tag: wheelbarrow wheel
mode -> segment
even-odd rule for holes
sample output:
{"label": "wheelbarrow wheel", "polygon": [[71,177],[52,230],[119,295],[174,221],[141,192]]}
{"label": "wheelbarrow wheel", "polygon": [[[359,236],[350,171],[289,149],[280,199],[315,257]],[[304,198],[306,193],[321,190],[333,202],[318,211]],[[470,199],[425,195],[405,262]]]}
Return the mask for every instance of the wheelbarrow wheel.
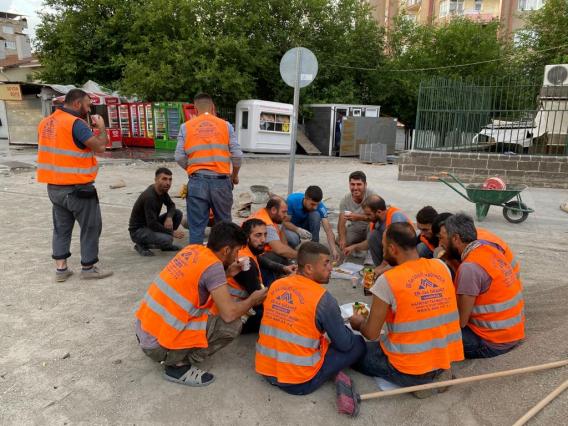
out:
{"label": "wheelbarrow wheel", "polygon": [[529,215],[529,212],[516,210],[517,209],[527,210],[527,206],[524,204],[517,201],[512,201],[505,204],[505,207],[503,207],[503,215],[508,222],[513,223],[520,223],[526,220]]}

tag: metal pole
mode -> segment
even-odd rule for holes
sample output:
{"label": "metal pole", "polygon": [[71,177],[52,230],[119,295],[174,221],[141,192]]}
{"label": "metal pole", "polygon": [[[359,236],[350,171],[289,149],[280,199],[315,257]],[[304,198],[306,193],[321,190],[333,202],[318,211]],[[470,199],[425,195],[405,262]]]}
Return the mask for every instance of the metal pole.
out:
{"label": "metal pole", "polygon": [[290,154],[289,167],[288,190],[288,196],[293,192],[293,187],[295,164],[296,141],[297,133],[298,114],[300,90],[300,84],[301,56],[301,52],[299,48],[296,51],[296,79],[294,89],[293,112],[291,131],[291,141]]}

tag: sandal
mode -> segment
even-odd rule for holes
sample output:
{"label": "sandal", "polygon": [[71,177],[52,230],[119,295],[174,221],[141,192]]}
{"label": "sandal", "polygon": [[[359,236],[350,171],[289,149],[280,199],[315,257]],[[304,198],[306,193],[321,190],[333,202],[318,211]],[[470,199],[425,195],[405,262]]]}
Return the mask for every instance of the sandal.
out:
{"label": "sandal", "polygon": [[[194,387],[206,386],[210,384],[215,381],[215,376],[207,372],[197,368],[193,366],[184,366],[188,369],[179,378],[167,374],[167,368],[164,374],[164,378],[169,381],[176,383]],[[183,368],[182,366],[177,368]]]}

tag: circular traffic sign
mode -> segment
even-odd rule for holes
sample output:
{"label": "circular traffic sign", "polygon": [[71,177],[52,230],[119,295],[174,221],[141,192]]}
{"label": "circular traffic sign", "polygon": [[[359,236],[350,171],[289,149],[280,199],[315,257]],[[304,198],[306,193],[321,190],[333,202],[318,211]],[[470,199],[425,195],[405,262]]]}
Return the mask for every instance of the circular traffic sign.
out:
{"label": "circular traffic sign", "polygon": [[299,87],[302,88],[308,86],[316,77],[318,70],[318,64],[316,56],[309,49],[302,47],[299,47],[288,50],[281,59],[280,68],[280,73],[283,80],[288,86],[295,87],[297,79],[297,68],[299,68]]}

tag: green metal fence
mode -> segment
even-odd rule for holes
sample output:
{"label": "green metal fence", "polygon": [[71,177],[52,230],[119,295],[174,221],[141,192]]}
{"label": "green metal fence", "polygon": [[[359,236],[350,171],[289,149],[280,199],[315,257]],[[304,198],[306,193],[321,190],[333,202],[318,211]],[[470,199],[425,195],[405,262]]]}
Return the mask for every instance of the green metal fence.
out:
{"label": "green metal fence", "polygon": [[416,123],[413,144],[413,148],[419,150],[448,151],[480,151],[500,153],[522,153],[552,155],[568,155],[568,86],[542,86],[542,82],[537,83],[508,80],[496,80],[484,82],[462,81],[437,78],[420,83]]}

